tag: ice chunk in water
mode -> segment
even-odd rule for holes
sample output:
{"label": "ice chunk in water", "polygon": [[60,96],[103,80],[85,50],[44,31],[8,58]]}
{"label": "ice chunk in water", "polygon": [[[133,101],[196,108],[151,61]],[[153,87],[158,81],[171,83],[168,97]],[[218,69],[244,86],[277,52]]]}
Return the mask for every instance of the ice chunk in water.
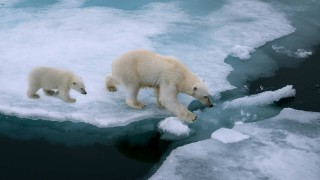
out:
{"label": "ice chunk in water", "polygon": [[254,95],[252,95],[240,98],[230,101],[225,102],[223,105],[224,109],[229,108],[233,108],[245,106],[253,106],[258,105],[258,106],[271,104],[272,103],[281,99],[284,98],[295,96],[296,91],[294,90],[292,85],[288,85],[276,91],[267,91]]}
{"label": "ice chunk in water", "polygon": [[297,49],[297,52],[296,50],[295,55],[299,58],[306,58],[312,55],[312,53],[313,52],[302,49]]}
{"label": "ice chunk in water", "polygon": [[163,133],[161,137],[162,139],[171,140],[175,140],[184,138],[189,136],[190,130],[188,126],[189,125],[184,124],[181,120],[176,117],[170,117],[163,120],[158,124],[158,128],[161,133]]}
{"label": "ice chunk in water", "polygon": [[307,58],[312,55],[312,51],[303,49],[297,49],[296,52],[294,52],[284,47],[285,46],[272,45],[272,49],[277,52],[279,53],[286,54],[291,57],[296,58]]}

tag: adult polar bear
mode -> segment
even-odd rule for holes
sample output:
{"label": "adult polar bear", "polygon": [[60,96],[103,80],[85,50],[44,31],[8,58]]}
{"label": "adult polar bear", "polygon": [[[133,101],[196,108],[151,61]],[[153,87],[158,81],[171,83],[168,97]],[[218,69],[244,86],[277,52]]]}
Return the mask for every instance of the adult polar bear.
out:
{"label": "adult polar bear", "polygon": [[164,56],[145,50],[135,50],[124,54],[112,62],[112,75],[106,76],[106,88],[110,91],[117,91],[116,85],[119,83],[125,86],[127,92],[126,99],[126,104],[133,108],[141,109],[144,107],[144,103],[139,102],[137,98],[139,90],[146,87],[154,88],[157,99],[157,103],[158,107],[165,107],[180,118],[188,122],[192,122],[198,118],[177,100],[177,93],[184,93],[194,97],[200,101],[204,105],[209,107],[213,106],[210,96],[206,87],[203,82],[180,62],[172,57]]}

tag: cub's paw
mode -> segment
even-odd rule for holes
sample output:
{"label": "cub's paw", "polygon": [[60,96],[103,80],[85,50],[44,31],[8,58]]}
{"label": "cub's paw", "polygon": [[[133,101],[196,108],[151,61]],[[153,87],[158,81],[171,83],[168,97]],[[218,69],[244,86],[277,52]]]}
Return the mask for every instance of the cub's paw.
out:
{"label": "cub's paw", "polygon": [[65,102],[70,103],[75,103],[76,101],[76,99],[72,98],[65,100]]}
{"label": "cub's paw", "polygon": [[53,90],[44,90],[45,94],[49,96],[52,96],[56,94],[57,93]]}
{"label": "cub's paw", "polygon": [[41,96],[37,94],[36,94],[29,95],[30,98],[35,99],[39,99],[40,97]]}
{"label": "cub's paw", "polygon": [[111,92],[113,92],[117,91],[117,88],[115,86],[111,86],[109,87],[106,88]]}

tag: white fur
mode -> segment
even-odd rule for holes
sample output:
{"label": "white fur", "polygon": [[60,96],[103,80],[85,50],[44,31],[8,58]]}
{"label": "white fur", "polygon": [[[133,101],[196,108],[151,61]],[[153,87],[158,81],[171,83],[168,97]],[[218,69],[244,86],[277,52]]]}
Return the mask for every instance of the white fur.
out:
{"label": "white fur", "polygon": [[[67,102],[71,103],[76,101],[76,99],[70,97],[69,92],[71,88],[77,91],[82,94],[86,94],[85,86],[82,80],[82,78],[69,71],[62,70],[48,67],[38,67],[30,71],[29,78],[29,85],[27,93],[28,97],[35,99],[41,97],[36,93],[41,87],[45,94],[50,96],[59,94],[60,98]],[[57,89],[59,91],[53,91]]]}
{"label": "white fur", "polygon": [[154,88],[157,99],[157,103],[159,107],[165,107],[181,119],[191,122],[195,120],[196,116],[180,103],[177,99],[177,93],[184,93],[194,97],[201,101],[204,105],[212,107],[212,103],[207,89],[201,80],[176,59],[172,57],[164,56],[145,50],[135,50],[124,54],[115,60],[112,64],[112,75],[107,76],[106,81],[106,88],[110,91],[117,91],[116,85],[119,83],[125,86],[127,92],[126,103],[128,106],[139,109],[143,108],[144,104],[138,101],[137,96],[140,88],[147,87]]}

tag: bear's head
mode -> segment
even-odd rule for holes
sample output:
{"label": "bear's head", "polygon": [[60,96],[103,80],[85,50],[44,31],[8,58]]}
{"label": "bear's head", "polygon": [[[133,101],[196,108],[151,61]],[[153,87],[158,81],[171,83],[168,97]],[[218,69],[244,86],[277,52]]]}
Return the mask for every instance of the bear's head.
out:
{"label": "bear's head", "polygon": [[200,82],[196,83],[192,88],[194,89],[192,89],[193,91],[192,96],[197,99],[205,106],[209,107],[213,107],[213,102],[212,104],[211,96],[208,91],[206,87],[203,83],[204,82]]}
{"label": "bear's head", "polygon": [[72,83],[71,88],[82,94],[87,94],[86,89],[85,91],[85,86],[83,82],[81,77],[74,77]]}

